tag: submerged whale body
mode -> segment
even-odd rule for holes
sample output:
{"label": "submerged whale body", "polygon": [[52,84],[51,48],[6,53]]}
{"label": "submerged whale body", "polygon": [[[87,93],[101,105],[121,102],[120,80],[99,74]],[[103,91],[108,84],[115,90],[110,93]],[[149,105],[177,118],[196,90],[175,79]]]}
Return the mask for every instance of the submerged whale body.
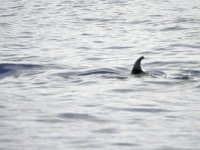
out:
{"label": "submerged whale body", "polygon": [[138,58],[135,63],[131,72],[131,74],[141,74],[146,73],[142,70],[141,65],[141,61],[146,57],[142,56]]}

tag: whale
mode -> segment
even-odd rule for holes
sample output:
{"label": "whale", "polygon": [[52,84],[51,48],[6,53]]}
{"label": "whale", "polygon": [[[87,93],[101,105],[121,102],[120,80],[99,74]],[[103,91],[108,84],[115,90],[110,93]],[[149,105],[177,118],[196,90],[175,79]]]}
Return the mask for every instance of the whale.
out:
{"label": "whale", "polygon": [[132,69],[131,74],[137,74],[135,75],[140,74],[145,74],[145,73],[142,69],[141,65],[141,61],[146,57],[142,56],[140,57],[136,60]]}

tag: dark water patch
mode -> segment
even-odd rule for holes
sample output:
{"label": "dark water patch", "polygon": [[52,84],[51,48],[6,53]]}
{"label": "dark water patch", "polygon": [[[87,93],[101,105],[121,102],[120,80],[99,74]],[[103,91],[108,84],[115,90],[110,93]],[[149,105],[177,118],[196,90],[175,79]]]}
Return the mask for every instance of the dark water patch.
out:
{"label": "dark water patch", "polygon": [[[10,37],[11,39],[14,39],[17,40],[17,39],[30,39],[34,37],[30,35],[21,35],[21,36]],[[22,47],[26,45],[20,45],[21,44],[17,45],[17,46],[19,46],[19,47],[22,46]],[[16,46],[16,45],[15,46]]]}
{"label": "dark water patch", "polygon": [[170,115],[168,115],[164,117],[167,117],[165,118],[172,119],[179,119],[179,117]]}
{"label": "dark water patch", "polygon": [[105,129],[95,130],[91,131],[95,133],[106,134],[111,134],[118,133],[118,131],[114,128],[107,128]]}
{"label": "dark water patch", "polygon": [[73,148],[71,149],[78,148],[86,150],[84,149],[88,150],[86,149],[97,149],[95,150],[100,149],[104,149],[103,146],[104,145],[97,144],[95,141],[94,143],[95,139],[89,138],[90,139],[86,138],[85,141],[83,138],[82,140],[77,138],[78,139],[70,139],[70,143],[73,144]]}
{"label": "dark water patch", "polygon": [[172,74],[168,75],[169,78],[183,80],[188,80],[192,81],[192,80],[200,78],[200,71],[198,70],[192,70],[186,69],[188,70],[180,70],[179,73]]}
{"label": "dark water patch", "polygon": [[163,15],[148,15],[151,17],[158,18],[163,17]]}
{"label": "dark water patch", "polygon": [[199,89],[200,87],[200,85],[198,85],[195,87]]}
{"label": "dark water patch", "polygon": [[106,43],[104,41],[100,41],[96,40],[92,42],[95,43],[101,43],[99,44],[104,43]]}
{"label": "dark water patch", "polygon": [[78,47],[78,49],[89,50],[92,48],[86,47]]}
{"label": "dark water patch", "polygon": [[[101,105],[97,104],[99,105],[95,104],[85,104],[83,105],[84,107],[95,108],[99,106],[103,106]],[[96,83],[96,82],[95,81],[95,83]]]}
{"label": "dark water patch", "polygon": [[175,22],[176,23],[199,23],[200,19],[190,18],[182,18],[180,17],[176,19]]}
{"label": "dark water patch", "polygon": [[164,51],[169,51],[171,49],[168,47],[155,47],[157,48],[153,48],[152,51],[154,51],[154,50],[159,52]]}
{"label": "dark water patch", "polygon": [[[78,145],[80,144],[74,145],[74,146],[81,149],[103,149],[103,146],[99,144],[94,143],[96,144],[88,143],[88,141],[87,139],[83,145]],[[90,140],[91,140],[91,139],[90,138]]]}
{"label": "dark water patch", "polygon": [[187,29],[188,28],[184,28],[179,26],[175,26],[173,27],[167,27],[160,30],[163,31],[178,31]]}
{"label": "dark water patch", "polygon": [[[15,140],[4,138],[5,139],[0,139],[0,143],[10,143],[15,141]],[[1,150],[2,150],[2,149],[1,148]]]}
{"label": "dark water patch", "polygon": [[0,26],[5,27],[10,26],[12,24],[6,23],[0,23]]}
{"label": "dark water patch", "polygon": [[7,69],[0,67],[0,74],[9,72],[11,70]]}
{"label": "dark water patch", "polygon": [[188,74],[192,76],[200,76],[200,70],[190,70],[186,69],[188,70],[182,70],[183,73]]}
{"label": "dark water patch", "polygon": [[139,118],[133,118],[129,120],[128,121],[127,123],[131,125],[135,124],[139,124],[142,125],[144,121],[143,119]]}
{"label": "dark water patch", "polygon": [[31,69],[41,67],[40,65],[26,64],[16,64],[12,63],[14,64],[10,63],[3,63],[1,64],[0,65],[0,73],[8,72],[9,71],[16,71],[22,69]]}
{"label": "dark water patch", "polygon": [[19,74],[23,72],[23,74],[25,70],[26,72],[26,74],[28,69],[29,71],[34,69],[38,69],[42,67],[43,66],[38,65],[28,64],[15,64],[7,63],[3,63],[1,64],[0,65],[0,78],[4,78],[9,76],[13,76],[17,77]]}
{"label": "dark water patch", "polygon": [[99,76],[103,77],[104,75],[104,77],[116,75],[120,75],[120,72],[117,70],[106,68],[98,68],[100,69],[95,69],[82,71],[72,72],[66,72],[55,74],[57,75],[67,79],[73,79],[78,77],[81,78],[79,77],[90,76]]}
{"label": "dark water patch", "polygon": [[111,19],[99,18],[84,18],[81,20],[89,22],[107,22],[111,21]]}
{"label": "dark water patch", "polygon": [[96,69],[85,71],[80,72],[76,75],[81,76],[96,76],[107,79],[115,79],[124,80],[128,78],[128,74],[127,76],[123,75],[122,71],[120,69],[116,69],[102,68],[98,68],[100,69]]}
{"label": "dark water patch", "polygon": [[0,109],[5,108],[5,106],[0,105]]}
{"label": "dark water patch", "polygon": [[102,60],[104,58],[96,57],[89,57],[91,58],[86,58],[86,60],[97,61]]}
{"label": "dark water patch", "polygon": [[110,47],[106,47],[102,49],[130,49],[134,47],[132,46],[112,46]]}
{"label": "dark water patch", "polygon": [[11,14],[5,14],[7,15],[3,14],[5,15],[0,15],[0,17],[6,17],[4,18],[11,17],[18,15],[13,13]]}
{"label": "dark water patch", "polygon": [[62,73],[57,73],[54,75],[60,76],[60,77],[68,79],[69,77],[69,79],[74,77],[77,73],[78,72],[60,72]]}
{"label": "dark water patch", "polygon": [[64,120],[56,118],[46,119],[48,118],[44,118],[43,119],[39,119],[35,120],[38,122],[51,123],[55,123],[66,122]]}
{"label": "dark water patch", "polygon": [[[4,115],[0,115],[0,118],[5,118],[5,116]],[[1,107],[0,106],[0,108],[1,108]]]}
{"label": "dark water patch", "polygon": [[177,147],[165,146],[161,147],[163,148],[154,149],[157,150],[198,150],[200,149],[192,148],[187,148],[179,147],[181,148]]}
{"label": "dark water patch", "polygon": [[87,36],[91,36],[92,34],[87,33],[83,33],[80,35]]}
{"label": "dark water patch", "polygon": [[100,119],[94,116],[88,114],[74,113],[61,113],[63,114],[59,114],[58,117],[66,120],[71,120],[82,121],[97,122],[102,122],[102,123],[106,121],[101,119]]}
{"label": "dark water patch", "polygon": [[23,5],[19,5],[17,6],[13,6],[9,8],[12,9],[21,8],[19,9],[23,8]]}
{"label": "dark water patch", "polygon": [[102,75],[101,77],[108,79],[112,79],[125,80],[129,78],[126,76],[119,76],[121,75],[117,76],[119,75],[115,76],[117,75],[111,76]]}
{"label": "dark water patch", "polygon": [[181,75],[173,77],[173,79],[182,80],[188,80],[192,79],[192,78],[186,75]]}
{"label": "dark water patch", "polygon": [[173,47],[182,47],[189,48],[200,49],[200,45],[196,45],[186,44],[172,44],[168,46]]}
{"label": "dark water patch", "polygon": [[99,68],[101,69],[96,69],[85,71],[82,72],[77,74],[77,75],[82,76],[92,75],[96,75],[111,74],[118,74],[120,73],[116,70],[107,68]]}
{"label": "dark water patch", "polygon": [[152,21],[150,20],[133,20],[135,21],[127,22],[126,23],[134,25],[140,24],[144,25],[142,24]]}
{"label": "dark water patch", "polygon": [[[191,81],[200,80],[200,71],[196,70],[185,70],[181,72],[182,76],[181,77],[186,80],[187,78],[187,80]],[[186,76],[186,79],[185,78]]]}
{"label": "dark water patch", "polygon": [[135,147],[139,145],[137,144],[125,142],[119,142],[117,143],[113,143],[113,145],[123,147]]}
{"label": "dark water patch", "polygon": [[160,113],[171,112],[171,111],[167,109],[153,108],[113,108],[114,110],[125,111],[131,112],[146,113]]}
{"label": "dark water patch", "polygon": [[162,81],[158,80],[160,81],[154,80],[150,81],[145,81],[146,83],[151,84],[155,86],[160,85],[168,87],[168,88],[172,86],[175,86],[179,83],[180,83],[180,81],[178,82],[177,80],[177,82],[169,80],[165,81],[167,80]]}
{"label": "dark water patch", "polygon": [[132,89],[113,89],[112,92],[119,93],[127,93],[134,92],[134,90]]}

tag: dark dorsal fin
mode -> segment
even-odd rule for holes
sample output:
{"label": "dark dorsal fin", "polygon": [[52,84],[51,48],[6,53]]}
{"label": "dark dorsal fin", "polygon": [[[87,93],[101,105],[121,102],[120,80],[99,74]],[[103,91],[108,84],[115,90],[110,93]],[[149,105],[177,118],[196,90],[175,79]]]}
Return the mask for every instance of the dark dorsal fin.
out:
{"label": "dark dorsal fin", "polygon": [[144,73],[142,70],[141,66],[141,62],[144,58],[144,56],[142,56],[138,58],[135,63],[131,72],[131,74],[139,74]]}

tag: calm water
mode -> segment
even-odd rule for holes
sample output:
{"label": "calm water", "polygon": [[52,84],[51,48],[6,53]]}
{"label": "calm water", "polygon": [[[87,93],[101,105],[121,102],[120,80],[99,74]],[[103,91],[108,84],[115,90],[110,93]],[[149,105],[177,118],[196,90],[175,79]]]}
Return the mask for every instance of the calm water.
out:
{"label": "calm water", "polygon": [[[0,0],[0,150],[56,150],[81,150],[85,149],[118,150],[148,149],[157,150],[176,150],[180,149],[195,150],[200,149],[200,38],[200,0],[165,0],[161,1],[151,0],[79,0],[75,1],[69,0],[31,0],[12,0],[6,1]],[[146,56],[142,63],[143,69],[150,74],[143,76],[134,76],[130,74],[134,61],[140,56]]]}

